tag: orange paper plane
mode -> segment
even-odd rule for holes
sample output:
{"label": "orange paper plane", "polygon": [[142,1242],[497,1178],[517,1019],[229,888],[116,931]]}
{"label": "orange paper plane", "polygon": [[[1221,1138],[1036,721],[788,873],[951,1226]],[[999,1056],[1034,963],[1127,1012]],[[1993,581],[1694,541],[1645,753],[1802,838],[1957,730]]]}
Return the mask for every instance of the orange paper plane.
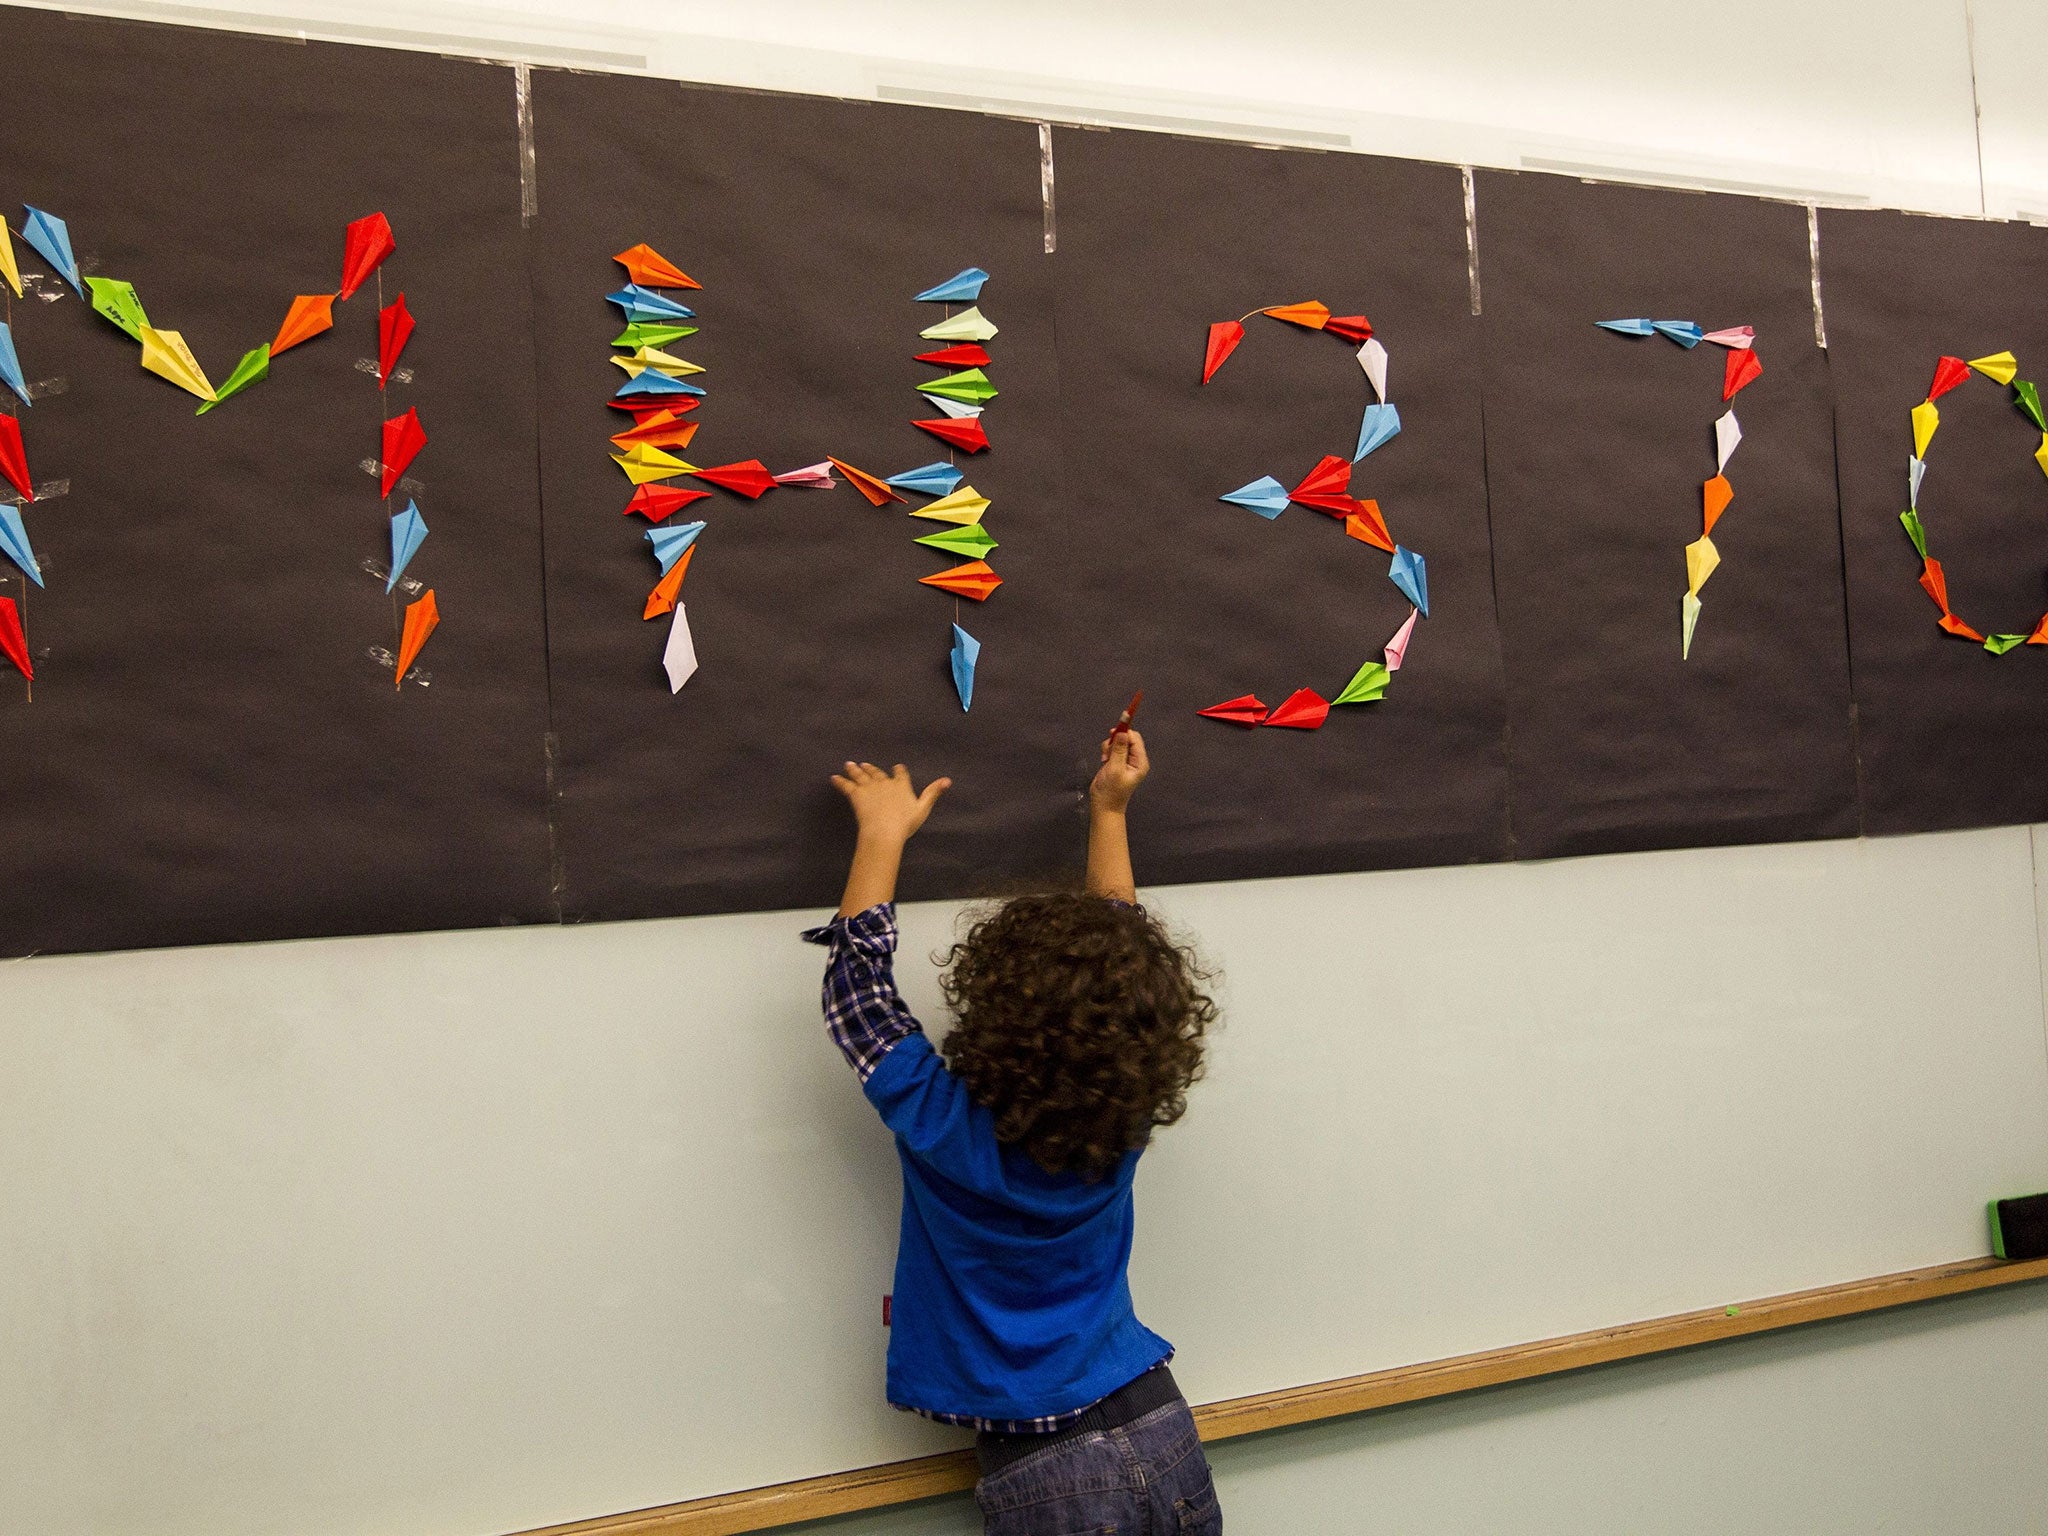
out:
{"label": "orange paper plane", "polygon": [[639,243],[615,255],[613,259],[625,267],[632,283],[657,288],[698,288],[702,286],[645,243]]}
{"label": "orange paper plane", "polygon": [[685,549],[680,559],[661,579],[649,594],[643,613],[643,621],[674,611],[682,583],[696,547],[693,543]]}
{"label": "orange paper plane", "polygon": [[301,295],[294,298],[283,323],[271,345],[271,355],[274,359],[278,354],[332,328],[333,323],[331,311],[335,294]]}
{"label": "orange paper plane", "polygon": [[1346,532],[1350,537],[1361,540],[1390,554],[1395,552],[1395,547],[1375,500],[1356,500],[1353,505],[1353,510],[1345,519]]}
{"label": "orange paper plane", "polygon": [[406,674],[440,620],[434,589],[429,588],[419,599],[408,605],[404,615],[401,642],[395,669],[395,687],[401,688]]}
{"label": "orange paper plane", "polygon": [[[1265,315],[1306,328],[1322,330],[1330,319],[1330,310],[1319,301],[1307,301],[1300,303],[1266,308],[1261,311]],[[1284,703],[1275,712],[1288,707]]]}
{"label": "orange paper plane", "polygon": [[828,461],[839,470],[872,505],[881,506],[893,501],[906,502],[905,498],[882,480],[839,459],[828,456]]}
{"label": "orange paper plane", "polygon": [[1941,628],[1949,633],[1980,643],[1985,639],[1984,635],[1950,612],[1944,612],[1938,621]]}
{"label": "orange paper plane", "polygon": [[1717,522],[1732,500],[1732,486],[1725,476],[1718,475],[1703,483],[1703,534],[1710,534]]}
{"label": "orange paper plane", "polygon": [[637,445],[664,448],[686,448],[701,423],[682,420],[674,411],[665,409],[653,413],[630,429],[613,435],[610,441],[622,450]]}
{"label": "orange paper plane", "polygon": [[977,560],[955,566],[943,572],[920,579],[920,583],[932,586],[978,602],[985,600],[1003,581],[984,561]]}
{"label": "orange paper plane", "polygon": [[1923,564],[1923,570],[1918,582],[1936,603],[1945,616],[1950,612],[1945,583],[1945,574],[1939,561],[1931,558],[1925,558]]}

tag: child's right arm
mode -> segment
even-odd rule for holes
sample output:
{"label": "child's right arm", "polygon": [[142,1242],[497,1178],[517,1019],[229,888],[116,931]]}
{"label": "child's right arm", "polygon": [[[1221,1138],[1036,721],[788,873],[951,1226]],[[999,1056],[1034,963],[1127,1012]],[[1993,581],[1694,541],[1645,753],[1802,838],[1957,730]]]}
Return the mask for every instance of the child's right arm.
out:
{"label": "child's right arm", "polygon": [[1135,880],[1129,850],[1126,817],[1130,800],[1150,769],[1143,737],[1133,728],[1115,731],[1102,743],[1102,764],[1090,786],[1090,827],[1086,886],[1091,893],[1135,905],[1136,899]]}

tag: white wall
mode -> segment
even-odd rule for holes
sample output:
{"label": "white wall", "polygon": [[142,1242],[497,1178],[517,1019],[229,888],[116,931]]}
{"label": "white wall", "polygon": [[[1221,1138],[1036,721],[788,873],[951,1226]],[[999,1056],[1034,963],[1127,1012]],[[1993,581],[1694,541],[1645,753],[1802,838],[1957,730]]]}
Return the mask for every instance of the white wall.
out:
{"label": "white wall", "polygon": [[[881,1408],[873,1382],[895,1204],[887,1153],[815,1041],[744,1034],[798,1009],[781,916],[26,962],[0,969],[0,1514],[0,1528],[159,1536],[288,1530],[472,1536],[627,1507],[871,1460],[874,1447],[952,1443]],[[1856,845],[1740,850],[1189,890],[1162,899],[1227,953],[1235,990],[1214,1080],[1147,1170],[1139,1285],[1199,1397],[1491,1343],[1975,1252],[1985,1184],[2048,1187],[2048,1097],[2032,838],[2018,831]],[[534,1],[502,6],[281,0],[258,16],[228,8],[67,0],[64,6],[751,84],[923,100],[1492,164],[1585,167],[1659,180],[2048,221],[2048,19],[2035,0],[1484,4],[1462,7],[977,0]],[[2026,1528],[2048,1504],[2047,1298],[2036,1292],[1974,1300],[1225,1446],[1216,1457],[1234,1531],[1837,1531]],[[1214,1192],[1323,1150],[1258,1138],[1340,1115],[1327,1095],[1346,1083],[1391,1085],[1342,1177],[1218,1207]],[[1630,1223],[1538,1119],[1546,1093],[1591,1133],[1582,1155],[1637,1146],[1703,1231]],[[1371,1172],[1402,1156],[1435,1162],[1336,1235],[1357,1277],[1331,1267],[1307,1310],[1288,1314],[1286,1221],[1373,1190]],[[957,1500],[830,1525],[833,1533],[972,1530]],[[1474,1094],[1549,1163],[1466,1136]],[[1463,1252],[1450,1236],[1504,1214],[1516,1249]],[[1289,1051],[1305,1034],[1345,1043],[1343,1076]],[[1359,975],[1379,990],[1374,1030],[1343,1033]],[[712,1052],[714,1098],[678,1047]],[[1459,1028],[1431,1032],[1443,975]],[[923,948],[949,919],[937,908],[912,915]],[[1695,940],[1704,976],[1686,991],[1682,937]],[[843,1411],[815,1423],[814,1371]],[[1642,1092],[1573,1102],[1585,1081]],[[1416,1190],[1465,1200],[1404,1209]],[[1595,1259],[1558,1250],[1590,1232]]]}

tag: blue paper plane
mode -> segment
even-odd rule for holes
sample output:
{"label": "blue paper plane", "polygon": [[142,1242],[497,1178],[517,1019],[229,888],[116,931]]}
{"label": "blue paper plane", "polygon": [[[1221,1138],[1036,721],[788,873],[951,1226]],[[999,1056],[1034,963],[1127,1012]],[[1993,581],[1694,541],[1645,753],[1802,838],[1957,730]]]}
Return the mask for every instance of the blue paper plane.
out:
{"label": "blue paper plane", "polygon": [[392,555],[387,583],[387,594],[393,590],[410,560],[417,551],[430,531],[413,501],[409,500],[404,511],[391,518],[390,525]]}
{"label": "blue paper plane", "polygon": [[659,525],[647,531],[645,536],[651,544],[660,563],[663,574],[667,574],[707,526],[702,520],[680,525]]}
{"label": "blue paper plane", "polygon": [[981,644],[956,623],[953,626],[953,644],[951,654],[951,670],[963,712],[967,712],[971,706],[976,668]]}
{"label": "blue paper plane", "polygon": [[976,300],[989,276],[987,272],[977,267],[969,267],[942,283],[917,294],[914,301],[945,302],[972,302]]}
{"label": "blue paper plane", "polygon": [[5,322],[0,322],[0,382],[4,382],[21,400],[26,407],[32,403],[11,335],[11,328]]}
{"label": "blue paper plane", "polygon": [[1649,336],[1656,333],[1656,323],[1646,318],[1633,318],[1631,319],[1605,320],[1596,322],[1599,327],[1621,334],[1633,336]]}
{"label": "blue paper plane", "polygon": [[4,553],[40,587],[44,585],[39,566],[31,547],[18,508],[11,504],[0,504],[0,553]]}
{"label": "blue paper plane", "polygon": [[964,478],[962,471],[948,463],[936,462],[888,477],[885,483],[894,488],[935,496],[947,495],[959,486]]}
{"label": "blue paper plane", "polygon": [[1703,340],[1704,332],[1697,323],[1690,321],[1656,321],[1651,323],[1655,331],[1688,350],[1694,348]]}
{"label": "blue paper plane", "polygon": [[1397,407],[1392,404],[1370,404],[1365,407],[1357,444],[1353,457],[1354,462],[1359,461],[1399,433],[1401,425]]}
{"label": "blue paper plane", "polygon": [[1220,500],[1246,507],[1270,520],[1275,519],[1285,510],[1289,500],[1287,489],[1269,474],[1221,496]]}
{"label": "blue paper plane", "polygon": [[33,207],[24,204],[26,216],[22,231],[25,239],[45,260],[83,298],[84,292],[65,221]]}
{"label": "blue paper plane", "polygon": [[621,290],[606,296],[607,301],[620,307],[627,323],[642,321],[694,318],[694,311],[654,290],[637,284],[630,284]]}
{"label": "blue paper plane", "polygon": [[1421,555],[1397,545],[1390,567],[1389,577],[1426,619],[1429,611],[1425,561]]}
{"label": "blue paper plane", "polygon": [[629,380],[615,392],[615,399],[635,395],[686,395],[703,396],[706,389],[682,379],[669,377],[652,368],[648,368]]}

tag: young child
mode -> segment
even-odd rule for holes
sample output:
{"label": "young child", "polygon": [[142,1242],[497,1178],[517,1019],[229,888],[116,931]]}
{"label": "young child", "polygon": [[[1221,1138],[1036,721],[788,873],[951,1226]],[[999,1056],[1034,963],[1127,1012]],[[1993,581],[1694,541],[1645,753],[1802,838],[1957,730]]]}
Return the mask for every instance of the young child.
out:
{"label": "young child", "polygon": [[1128,802],[1150,766],[1139,733],[1121,729],[1102,744],[1102,765],[1091,785],[1087,893],[1019,897],[980,919],[950,954],[943,990],[958,1019],[940,1055],[902,1003],[893,979],[894,891],[903,849],[952,781],[941,777],[916,794],[907,769],[848,762],[832,782],[851,803],[859,825],[856,848],[838,917],[804,937],[831,947],[823,997],[828,1028],[897,1141],[904,1191],[888,1362],[888,1400],[942,1422],[976,1427],[981,1476],[976,1492],[989,1536],[1069,1536],[1083,1532],[1220,1533],[1221,1512],[1191,1414],[1167,1367],[1171,1346],[1136,1320],[1125,1274],[1133,1240],[1133,1173],[1153,1130],[1182,1116],[1186,1089],[1200,1075],[1203,1031],[1216,1015],[1199,967],[1136,902],[1125,820]]}

